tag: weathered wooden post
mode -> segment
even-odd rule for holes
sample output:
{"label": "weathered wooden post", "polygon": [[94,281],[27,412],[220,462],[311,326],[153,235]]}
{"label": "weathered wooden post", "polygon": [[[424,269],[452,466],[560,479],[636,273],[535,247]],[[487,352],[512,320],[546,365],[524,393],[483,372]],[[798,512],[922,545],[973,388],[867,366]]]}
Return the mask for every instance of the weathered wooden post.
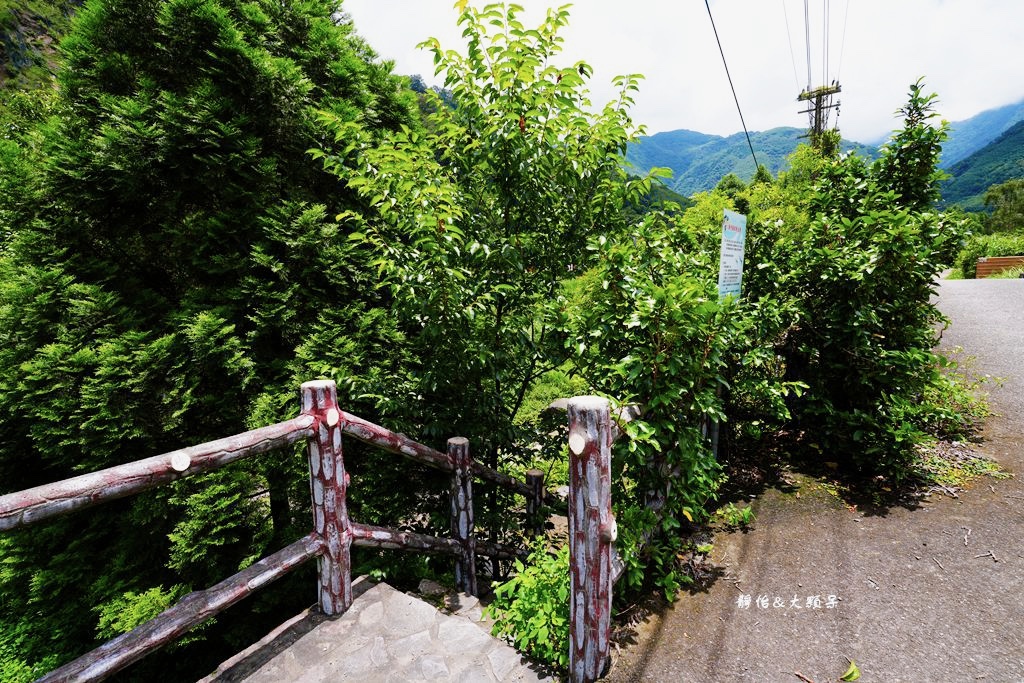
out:
{"label": "weathered wooden post", "polygon": [[456,588],[467,594],[475,596],[477,591],[476,578],[475,548],[471,459],[468,440],[463,437],[453,437],[447,441],[447,455],[453,467],[451,486],[451,529],[453,536],[462,544],[462,556],[456,560],[455,571]]}
{"label": "weathered wooden post", "polygon": [[531,492],[526,499],[526,532],[529,537],[534,538],[539,537],[543,532],[543,520],[539,517],[544,501],[544,474],[541,470],[531,469],[525,473],[525,481]]}
{"label": "weathered wooden post", "polygon": [[569,513],[570,569],[571,574],[570,615],[570,680],[576,683],[588,683],[597,679],[604,673],[609,660],[610,621],[612,602],[612,546],[617,534],[611,506],[611,426],[609,401],[599,397],[585,396],[571,399],[568,405],[570,474]]}
{"label": "weathered wooden post", "polygon": [[337,402],[336,383],[329,380],[305,382],[301,386],[301,412],[316,417],[314,436],[308,440],[311,491],[315,533],[320,536],[324,549],[317,559],[319,580],[319,603],[324,615],[336,615],[345,612],[352,603],[350,551],[352,536],[347,510],[346,495],[348,480],[344,466],[342,446],[341,414]]}

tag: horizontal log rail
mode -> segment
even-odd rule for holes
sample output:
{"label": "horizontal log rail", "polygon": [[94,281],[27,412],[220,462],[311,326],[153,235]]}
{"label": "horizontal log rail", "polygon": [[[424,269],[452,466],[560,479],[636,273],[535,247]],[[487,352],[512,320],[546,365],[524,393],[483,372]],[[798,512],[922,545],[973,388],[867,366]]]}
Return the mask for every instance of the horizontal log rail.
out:
{"label": "horizontal log rail", "polygon": [[174,451],[38,487],[0,496],[0,531],[26,526],[60,515],[145,491],[181,478],[220,467],[240,459],[308,439],[313,433],[314,418],[304,415],[287,421],[211,442]]}
{"label": "horizontal log rail", "polygon": [[420,550],[458,555],[462,555],[462,545],[458,540],[450,538],[441,538],[413,532],[400,531],[394,529],[363,524],[353,522],[351,525],[353,544],[359,546],[373,547],[391,549],[401,549]]}
{"label": "horizontal log rail", "polygon": [[451,472],[454,468],[446,454],[414,441],[405,435],[395,433],[383,427],[353,415],[344,411],[340,411],[342,432],[351,436],[363,442],[377,447],[388,452],[404,456],[410,459],[418,461],[440,470]]}
{"label": "horizontal log rail", "polygon": [[[543,473],[530,471],[526,483],[471,460],[467,439],[450,438],[446,454],[338,409],[335,382],[319,381],[302,384],[300,416],[284,422],[31,489],[0,496],[0,531],[33,525],[44,520],[134,494],[255,455],[304,441],[309,459],[314,532],[208,589],[193,592],[153,619],[44,676],[41,681],[100,681],[166,644],[312,558],[318,557],[319,608],[328,616],[344,613],[352,603],[350,545],[447,553],[457,557],[456,575],[460,590],[476,594],[475,554],[506,560],[525,557],[526,549],[477,539],[473,531],[472,480],[478,476],[527,497],[528,528],[536,529],[542,502],[559,502],[543,489]],[[451,505],[452,539],[354,523],[348,518],[346,496],[348,482],[342,455],[342,434],[452,474]]]}
{"label": "horizontal log rail", "polygon": [[508,475],[490,468],[477,462],[473,462],[471,469],[473,475],[481,479],[486,480],[503,487],[509,490],[527,497],[531,496],[534,493],[528,484]]}
{"label": "horizontal log rail", "polygon": [[[342,432],[362,442],[425,464],[436,469],[450,472],[454,471],[454,465],[446,454],[417,442],[404,435],[393,432],[386,428],[344,411],[339,411]],[[471,465],[472,474],[479,479],[486,480],[526,497],[533,495],[533,491],[528,483],[474,461]],[[545,503],[557,505],[560,499],[545,491]]]}
{"label": "horizontal log rail", "polygon": [[[352,522],[352,544],[358,546],[405,550],[416,550],[449,554],[455,556],[461,556],[463,552],[462,543],[456,539],[403,531]],[[509,545],[489,542],[478,538],[475,542],[476,554],[508,560],[526,557],[527,553],[525,549]]]}
{"label": "horizontal log rail", "polygon": [[322,552],[323,540],[313,533],[210,588],[191,593],[163,613],[129,632],[107,642],[96,649],[38,679],[37,683],[52,683],[68,681],[91,681],[102,680],[132,664],[158,648],[175,641],[191,629],[245,598],[261,587],[281,577]]}

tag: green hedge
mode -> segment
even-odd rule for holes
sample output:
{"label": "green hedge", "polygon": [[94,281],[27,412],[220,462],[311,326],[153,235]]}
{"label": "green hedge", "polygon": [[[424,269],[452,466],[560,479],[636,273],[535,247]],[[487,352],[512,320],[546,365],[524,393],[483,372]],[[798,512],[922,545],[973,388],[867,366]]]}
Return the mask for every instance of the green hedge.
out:
{"label": "green hedge", "polygon": [[965,278],[976,278],[977,259],[984,257],[1011,256],[1024,255],[1024,234],[993,234],[991,235],[978,235],[970,238],[958,256],[957,265],[961,270]]}

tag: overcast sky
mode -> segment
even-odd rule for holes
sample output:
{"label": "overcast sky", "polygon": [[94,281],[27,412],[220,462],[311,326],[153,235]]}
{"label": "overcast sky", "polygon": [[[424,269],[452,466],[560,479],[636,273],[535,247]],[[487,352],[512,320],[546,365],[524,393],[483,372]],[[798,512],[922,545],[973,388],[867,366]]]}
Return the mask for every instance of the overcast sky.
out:
{"label": "overcast sky", "polygon": [[[984,110],[1024,99],[1024,0],[809,0],[812,86],[818,86],[836,79],[841,83],[839,127],[846,139],[873,143],[898,125],[893,112],[905,103],[908,85],[923,75],[929,90],[939,93],[938,112],[949,121],[964,120]],[[627,73],[645,74],[632,116],[651,133],[685,128],[724,136],[742,128],[703,0],[578,0],[572,7],[561,60],[567,65],[581,59],[595,67],[590,89],[595,105],[613,98],[612,77]],[[710,5],[748,129],[760,131],[780,126],[807,126],[807,116],[795,98],[807,84],[807,46],[803,3],[799,0],[711,0]],[[464,49],[453,0],[344,0],[343,8],[352,18],[358,31],[383,58],[394,60],[396,73],[422,75],[429,84],[438,84],[430,54],[414,46],[431,36],[439,39],[445,49]],[[539,24],[547,7],[562,3],[533,0],[518,0],[526,11],[521,17],[528,26]],[[826,22],[828,26],[828,56],[824,56]]]}

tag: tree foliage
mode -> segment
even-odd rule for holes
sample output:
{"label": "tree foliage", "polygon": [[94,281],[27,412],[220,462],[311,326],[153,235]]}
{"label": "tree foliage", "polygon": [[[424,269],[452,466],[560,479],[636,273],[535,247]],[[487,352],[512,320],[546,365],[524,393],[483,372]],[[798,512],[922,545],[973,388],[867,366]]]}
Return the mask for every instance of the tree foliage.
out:
{"label": "tree foliage", "polygon": [[[627,114],[637,84],[634,76],[619,78],[620,98],[594,112],[585,87],[592,69],[585,63],[557,66],[562,39],[557,32],[567,22],[567,9],[550,10],[538,29],[527,29],[518,18],[518,7],[489,5],[480,10],[467,6],[458,17],[467,42],[465,54],[443,48],[435,39],[426,42],[456,106],[436,106],[426,121],[427,134],[407,129],[391,135],[383,145],[360,143],[343,156],[324,155],[326,164],[340,174],[375,208],[370,219],[352,212],[339,217],[357,230],[353,237],[367,253],[383,291],[387,293],[418,365],[405,377],[408,395],[417,396],[419,433],[435,439],[458,432],[472,438],[492,465],[514,446],[514,419],[533,382],[564,360],[563,344],[549,306],[562,280],[582,261],[588,236],[621,229],[621,210],[629,193],[649,190],[649,180],[627,180],[619,163],[626,144],[636,132]],[[336,140],[353,140],[352,127],[331,117]],[[389,411],[410,410],[391,402]]]}
{"label": "tree foliage", "polygon": [[920,438],[919,416],[931,408],[920,401],[925,389],[935,380],[938,362],[931,350],[936,340],[934,329],[943,319],[932,302],[937,271],[951,263],[962,238],[959,224],[935,210],[941,173],[936,167],[946,126],[932,126],[934,95],[926,95],[920,82],[911,85],[908,104],[900,110],[904,123],[873,164],[852,156],[810,159],[797,178],[813,178],[807,190],[800,190],[806,218],[792,227],[767,253],[757,254],[769,276],[759,285],[792,301],[796,309],[780,345],[788,379],[805,383],[809,388],[802,398],[791,402],[797,424],[813,429],[834,456],[845,455],[866,471],[898,477],[905,474],[912,447]]}
{"label": "tree foliage", "polygon": [[1009,232],[1024,233],[1024,178],[1014,179],[989,187],[984,194],[984,204],[993,212],[986,222],[990,232]]}
{"label": "tree foliage", "polygon": [[[739,444],[763,449],[762,437],[783,429],[806,434],[834,460],[845,460],[861,471],[897,480],[908,475],[910,459],[937,407],[931,401],[940,362],[931,350],[941,316],[931,302],[937,271],[950,262],[961,240],[960,225],[934,210],[940,174],[935,170],[944,128],[930,126],[933,99],[916,83],[903,110],[904,125],[875,162],[805,148],[791,159],[791,169],[776,182],[763,177],[748,187],[729,177],[680,217],[652,214],[628,233],[595,240],[591,268],[571,289],[576,298],[570,338],[579,344],[578,367],[593,386],[615,398],[643,405],[643,416],[626,427],[631,439],[616,451],[614,496],[628,586],[653,581],[672,595],[685,578],[676,562],[684,541],[680,529],[707,516],[723,478],[721,462],[711,454],[711,424],[720,421],[719,455],[726,458]],[[741,206],[749,213],[743,299],[719,302],[714,289],[722,210]]]}
{"label": "tree foliage", "polygon": [[[363,313],[381,305],[364,270],[352,267],[346,242],[332,216],[361,202],[308,157],[307,149],[323,141],[316,117],[321,109],[358,126],[370,137],[412,121],[413,99],[346,22],[336,20],[334,3],[313,0],[290,3],[205,0],[94,1],[84,5],[61,49],[64,63],[52,118],[21,116],[26,129],[10,137],[3,164],[21,174],[4,178],[25,188],[20,204],[5,197],[0,208],[7,245],[0,266],[0,479],[5,490],[15,490],[171,450],[292,416],[298,381],[326,375],[352,385],[373,359],[391,358],[388,321]],[[291,539],[307,525],[308,491],[302,458],[274,457],[245,464],[24,533],[0,537],[5,564],[0,580],[4,624],[0,647],[7,668],[65,659],[126,622],[108,616],[135,598],[207,587]]]}

